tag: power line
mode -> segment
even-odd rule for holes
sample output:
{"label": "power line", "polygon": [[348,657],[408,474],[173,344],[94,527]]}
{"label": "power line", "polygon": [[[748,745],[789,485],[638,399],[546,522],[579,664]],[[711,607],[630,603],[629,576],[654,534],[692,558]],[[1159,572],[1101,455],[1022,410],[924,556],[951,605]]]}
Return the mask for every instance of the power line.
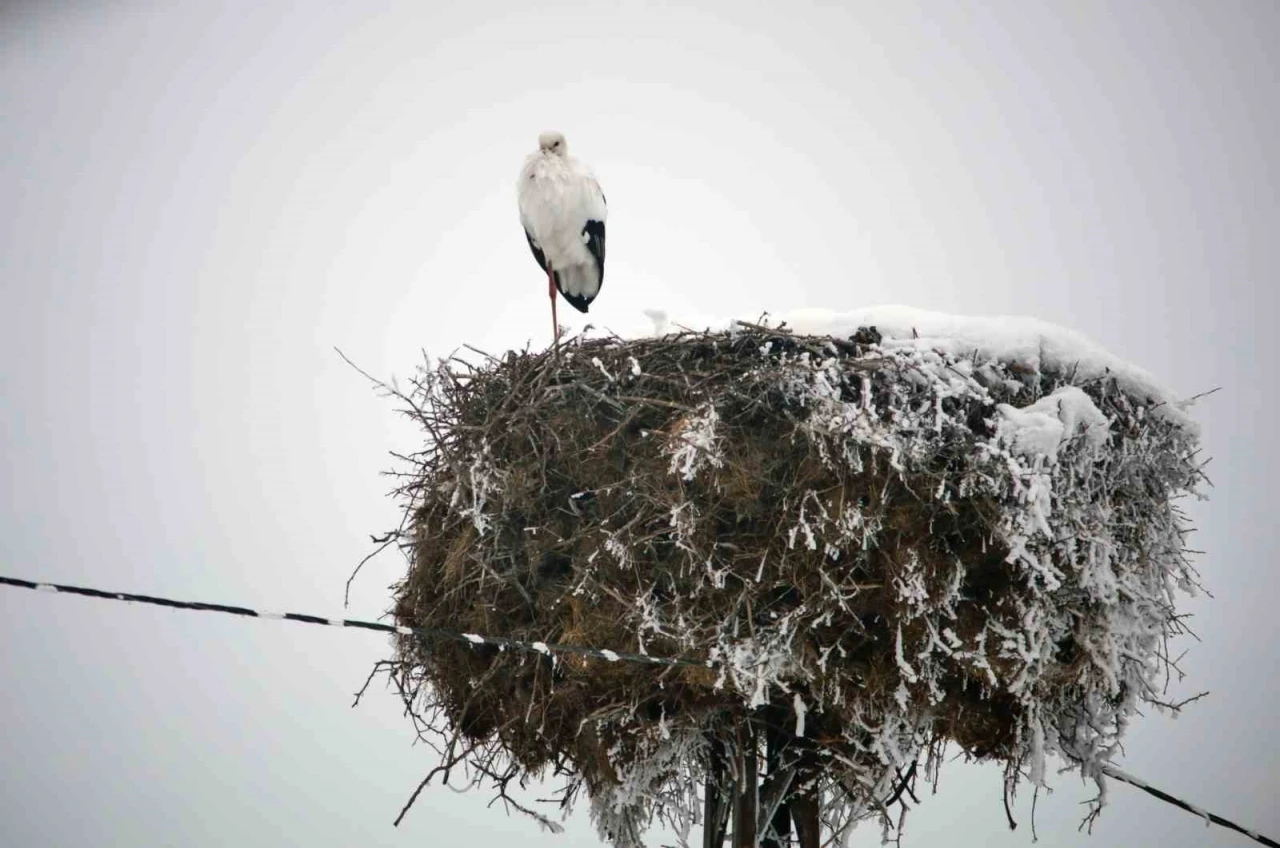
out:
{"label": "power line", "polygon": [[178,609],[221,613],[246,617],[289,621],[326,626],[357,629],[462,642],[475,646],[486,645],[544,655],[569,654],[594,657],[611,662],[627,662],[668,667],[713,667],[713,661],[665,657],[537,641],[531,642],[501,637],[430,628],[410,627],[356,619],[332,618],[302,613],[265,611],[241,606],[178,600],[154,596],[109,591],[72,585],[44,583],[0,575],[0,584],[40,591],[159,606]]}
{"label": "power line", "polygon": [[[523,641],[506,638],[429,628],[421,628],[344,618],[333,618],[301,613],[264,611],[242,606],[180,600],[61,584],[45,583],[0,575],[0,584],[37,591],[80,596],[181,609],[372,631],[444,639],[476,645],[491,645],[496,647],[546,655],[569,654],[594,657],[611,662],[631,662],[668,667],[715,667],[715,661],[653,656],[573,645]],[[1101,768],[1107,776],[1140,789],[1159,799],[1211,822],[1240,833],[1263,845],[1280,848],[1280,842],[1170,795],[1109,763],[1102,763]]]}
{"label": "power line", "polygon": [[1240,833],[1263,845],[1280,848],[1280,843],[1268,837],[1194,805],[1189,802],[1176,798],[1161,790],[1151,786],[1144,781],[1110,764],[1104,763],[1101,769],[1107,776],[1140,789],[1165,802],[1178,807],[1211,822]]}

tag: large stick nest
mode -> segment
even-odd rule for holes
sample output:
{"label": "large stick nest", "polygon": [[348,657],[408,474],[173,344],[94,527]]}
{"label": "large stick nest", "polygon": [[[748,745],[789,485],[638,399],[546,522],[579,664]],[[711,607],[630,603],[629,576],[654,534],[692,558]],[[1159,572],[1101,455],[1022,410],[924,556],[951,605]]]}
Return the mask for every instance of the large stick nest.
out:
{"label": "large stick nest", "polygon": [[1012,363],[955,358],[911,343],[891,344],[870,327],[847,339],[801,336],[745,325],[732,332],[685,333],[641,340],[597,339],[470,364],[454,359],[422,372],[403,397],[429,437],[405,484],[411,569],[397,589],[395,615],[401,625],[691,660],[689,665],[659,665],[405,636],[392,669],[422,734],[435,740],[448,771],[499,787],[550,771],[565,777],[564,802],[585,787],[602,834],[620,845],[636,844],[655,814],[685,833],[700,815],[697,787],[743,723],[789,741],[798,776],[789,792],[821,791],[827,827],[838,829],[882,808],[901,771],[945,744],[1004,763],[1008,780],[1042,780],[1046,752],[1093,774],[1117,746],[1128,718],[1143,701],[1160,703],[1170,669],[1164,642],[1179,630],[1175,590],[1193,588],[1196,576],[1183,554],[1184,521],[1173,502],[1200,481],[1193,433],[1149,398],[1130,396],[1107,376],[1079,382],[1069,370],[1031,370]]}

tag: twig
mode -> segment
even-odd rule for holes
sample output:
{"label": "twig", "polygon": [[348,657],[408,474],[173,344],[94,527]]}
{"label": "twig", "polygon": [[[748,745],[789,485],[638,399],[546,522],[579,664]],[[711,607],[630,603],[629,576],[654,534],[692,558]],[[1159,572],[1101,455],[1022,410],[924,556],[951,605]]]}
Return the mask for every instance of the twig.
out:
{"label": "twig", "polygon": [[379,547],[361,559],[346,581],[344,589],[344,609],[349,608],[349,594],[352,583],[365,564],[401,538],[400,530],[392,530],[382,536],[371,536],[371,541]]}
{"label": "twig", "polygon": [[781,327],[775,328],[758,323],[750,322],[742,320],[735,320],[734,323],[739,326],[762,333],[773,335],[788,336],[792,335],[792,331]]}

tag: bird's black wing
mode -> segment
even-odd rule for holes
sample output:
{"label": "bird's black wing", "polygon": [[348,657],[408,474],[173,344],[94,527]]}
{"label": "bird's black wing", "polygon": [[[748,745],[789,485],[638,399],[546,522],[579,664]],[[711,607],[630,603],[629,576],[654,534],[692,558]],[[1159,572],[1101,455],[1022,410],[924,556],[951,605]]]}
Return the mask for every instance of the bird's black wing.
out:
{"label": "bird's black wing", "polygon": [[598,275],[599,286],[603,285],[603,281],[606,245],[606,234],[604,221],[588,220],[583,229],[583,234],[586,239],[586,246],[594,258]]}
{"label": "bird's black wing", "polygon": [[536,261],[541,269],[546,273],[546,260],[543,252],[539,247],[527,229],[525,229],[526,237],[530,248]]}

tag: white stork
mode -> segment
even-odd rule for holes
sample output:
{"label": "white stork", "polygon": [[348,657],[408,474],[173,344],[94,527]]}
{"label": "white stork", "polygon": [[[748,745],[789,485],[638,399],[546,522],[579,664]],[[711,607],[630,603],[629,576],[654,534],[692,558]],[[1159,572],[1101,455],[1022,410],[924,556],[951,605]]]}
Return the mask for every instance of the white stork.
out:
{"label": "white stork", "polygon": [[605,255],[605,224],[607,213],[605,197],[591,171],[568,155],[564,135],[558,132],[547,132],[539,135],[539,150],[527,157],[517,187],[520,217],[529,245],[540,268],[547,274],[555,342],[557,346],[560,333],[556,309],[556,290],[575,308],[585,314],[602,286]]}

